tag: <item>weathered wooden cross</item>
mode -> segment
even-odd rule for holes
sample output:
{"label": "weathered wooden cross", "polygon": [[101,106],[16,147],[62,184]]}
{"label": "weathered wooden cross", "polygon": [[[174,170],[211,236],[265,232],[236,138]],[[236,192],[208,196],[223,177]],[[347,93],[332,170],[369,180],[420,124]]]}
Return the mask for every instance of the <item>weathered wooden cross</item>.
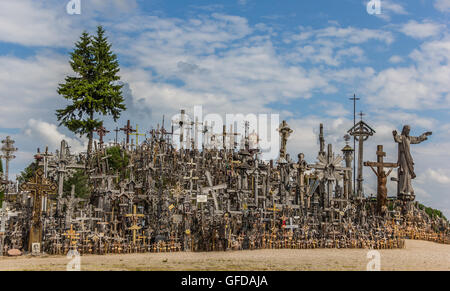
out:
{"label": "weathered wooden cross", "polygon": [[[379,214],[383,214],[386,212],[387,192],[386,182],[387,184],[387,178],[394,168],[398,167],[398,163],[392,163],[384,162],[383,158],[387,155],[383,150],[383,146],[378,144],[376,153],[377,155],[377,162],[364,162],[364,166],[369,166],[377,177],[377,209]],[[388,172],[384,172],[384,168],[390,168]],[[374,167],[377,167],[376,171]]]}
{"label": "weathered wooden cross", "polygon": [[127,124],[124,128],[120,128],[121,131],[125,131],[124,132],[126,135],[126,142],[127,146],[129,144],[129,140],[130,134],[136,132],[136,130],[131,127],[130,120],[129,121],[128,119]]}
{"label": "weathered wooden cross", "polygon": [[96,133],[99,135],[100,143],[100,147],[102,146],[104,142],[103,143],[103,138],[106,134],[110,132],[111,131],[105,130],[107,129],[103,126],[101,126],[96,129]]}

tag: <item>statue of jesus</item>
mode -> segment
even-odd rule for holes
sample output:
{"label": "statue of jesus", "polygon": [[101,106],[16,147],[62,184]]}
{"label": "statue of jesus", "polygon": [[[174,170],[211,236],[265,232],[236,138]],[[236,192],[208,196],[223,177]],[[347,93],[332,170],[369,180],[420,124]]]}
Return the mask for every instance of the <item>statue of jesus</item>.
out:
{"label": "statue of jesus", "polygon": [[398,183],[398,195],[405,196],[414,195],[414,191],[412,187],[411,180],[416,177],[414,170],[414,163],[410,151],[410,144],[418,144],[426,140],[427,140],[427,136],[431,136],[432,132],[426,132],[418,137],[410,136],[410,126],[406,124],[403,128],[401,135],[399,135],[395,129],[393,132],[394,139],[397,144],[398,142],[398,162],[399,166]]}

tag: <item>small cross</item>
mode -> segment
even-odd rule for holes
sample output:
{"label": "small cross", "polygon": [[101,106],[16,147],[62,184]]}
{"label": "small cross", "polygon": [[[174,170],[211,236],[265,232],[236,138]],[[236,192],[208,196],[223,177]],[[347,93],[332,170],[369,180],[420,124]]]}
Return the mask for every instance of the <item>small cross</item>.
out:
{"label": "small cross", "polygon": [[63,234],[63,235],[68,237],[70,239],[72,247],[73,246],[75,246],[79,237],[79,233],[76,233],[74,229],[73,231],[73,225],[71,224],[70,230]]}
{"label": "small cross", "polygon": [[361,111],[360,112],[358,115],[360,116],[361,122],[363,120],[363,116],[367,115],[365,114]]}

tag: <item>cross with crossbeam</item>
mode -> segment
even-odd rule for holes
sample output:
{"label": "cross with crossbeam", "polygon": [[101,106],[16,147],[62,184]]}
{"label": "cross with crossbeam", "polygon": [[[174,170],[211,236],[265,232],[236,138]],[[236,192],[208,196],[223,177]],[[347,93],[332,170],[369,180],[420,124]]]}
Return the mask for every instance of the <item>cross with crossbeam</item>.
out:
{"label": "cross with crossbeam", "polygon": [[[369,166],[374,173],[377,177],[377,209],[379,214],[382,214],[386,212],[387,196],[387,189],[386,185],[387,181],[387,178],[394,168],[398,168],[398,163],[392,163],[384,162],[384,158],[386,154],[383,150],[383,146],[378,144],[376,153],[377,155],[377,162],[364,162],[364,166]],[[384,170],[384,168],[390,168],[386,173]]]}
{"label": "cross with crossbeam", "polygon": [[49,194],[55,194],[57,189],[57,185],[44,177],[44,171],[40,168],[35,172],[35,176],[28,181],[28,182],[21,185],[20,188],[23,191],[30,191],[33,196],[33,201],[32,224],[30,232],[29,246],[31,252],[31,247],[32,243],[41,243],[42,239],[42,224],[41,217],[42,201],[45,196]]}
{"label": "cross with crossbeam", "polygon": [[142,133],[139,133],[138,129],[138,125],[136,123],[136,128],[134,133],[130,133],[130,135],[132,135],[136,136],[136,146],[140,145],[139,144],[139,136],[143,136],[145,137],[146,135]]}
{"label": "cross with crossbeam", "polygon": [[99,141],[100,147],[102,146],[104,142],[103,143],[103,138],[106,134],[110,132],[111,131],[109,131],[103,126],[101,126],[96,129],[96,133],[99,135],[100,143]]}
{"label": "cross with crossbeam", "polygon": [[126,142],[127,146],[129,144],[129,140],[130,134],[136,132],[136,130],[131,127],[130,120],[128,120],[126,126],[122,128],[119,129],[121,130],[122,132],[123,130],[126,135]]}
{"label": "cross with crossbeam", "polygon": [[132,226],[127,229],[132,230],[133,234],[133,243],[136,244],[136,232],[142,228],[137,225],[138,221],[139,216],[140,217],[144,217],[144,214],[138,214],[136,209],[136,205],[133,205],[133,213],[129,214],[126,214],[126,217],[130,217],[132,221]]}

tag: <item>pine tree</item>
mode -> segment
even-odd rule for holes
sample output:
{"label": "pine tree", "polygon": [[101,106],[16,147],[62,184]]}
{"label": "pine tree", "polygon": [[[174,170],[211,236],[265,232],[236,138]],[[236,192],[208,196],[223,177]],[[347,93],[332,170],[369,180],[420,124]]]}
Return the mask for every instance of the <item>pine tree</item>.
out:
{"label": "pine tree", "polygon": [[59,84],[58,93],[71,102],[66,108],[58,110],[56,114],[60,124],[65,126],[74,133],[82,135],[87,135],[89,139],[88,148],[88,154],[92,151],[93,134],[95,129],[103,124],[103,121],[95,118],[95,114],[107,115],[111,115],[115,121],[120,117],[120,113],[126,109],[122,95],[121,89],[123,85],[118,84],[120,77],[117,75],[120,70],[116,55],[112,52],[103,28],[100,25],[97,30],[97,36],[92,37],[84,31],[71,54],[70,66],[77,76],[67,76],[64,84]]}

